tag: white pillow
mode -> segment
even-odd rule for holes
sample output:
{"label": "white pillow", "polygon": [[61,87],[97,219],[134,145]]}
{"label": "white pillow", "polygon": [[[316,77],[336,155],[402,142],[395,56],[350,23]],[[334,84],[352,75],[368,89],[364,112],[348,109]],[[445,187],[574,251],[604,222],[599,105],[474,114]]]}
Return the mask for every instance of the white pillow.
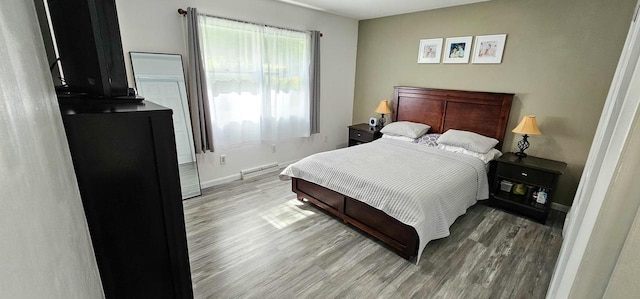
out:
{"label": "white pillow", "polygon": [[437,148],[447,151],[456,153],[460,153],[471,156],[475,157],[483,161],[485,164],[503,155],[499,150],[494,148],[490,149],[487,153],[479,153],[471,151],[461,147],[452,146],[443,144],[439,144]]}
{"label": "white pillow", "polygon": [[475,133],[467,131],[465,131],[450,129],[439,137],[436,143],[447,145],[461,147],[473,152],[480,153],[486,153],[496,146],[498,144],[498,140]]}
{"label": "white pillow", "polygon": [[431,128],[429,125],[411,122],[405,121],[399,121],[397,122],[393,122],[389,124],[382,128],[381,133],[386,134],[400,135],[415,139],[423,135]]}
{"label": "white pillow", "polygon": [[415,143],[415,139],[413,138],[408,137],[399,135],[383,134],[382,138],[385,139],[390,139],[404,141],[413,143],[414,141]]}

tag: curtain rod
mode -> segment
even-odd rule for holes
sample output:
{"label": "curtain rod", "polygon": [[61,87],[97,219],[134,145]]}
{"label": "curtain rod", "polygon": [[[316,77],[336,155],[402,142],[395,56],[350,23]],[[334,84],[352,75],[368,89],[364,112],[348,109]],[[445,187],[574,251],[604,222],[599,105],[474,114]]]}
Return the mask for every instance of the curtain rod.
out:
{"label": "curtain rod", "polygon": [[[245,23],[250,24],[269,27],[286,30],[298,32],[306,33],[309,31],[306,31],[294,29],[282,27],[268,25],[254,22],[252,22],[241,20],[218,16],[205,14],[200,13],[200,14],[205,16],[218,18],[232,21]],[[180,7],[177,11],[180,15],[185,16],[187,15],[187,11],[181,8]],[[320,34],[321,38],[323,35],[321,32]]]}

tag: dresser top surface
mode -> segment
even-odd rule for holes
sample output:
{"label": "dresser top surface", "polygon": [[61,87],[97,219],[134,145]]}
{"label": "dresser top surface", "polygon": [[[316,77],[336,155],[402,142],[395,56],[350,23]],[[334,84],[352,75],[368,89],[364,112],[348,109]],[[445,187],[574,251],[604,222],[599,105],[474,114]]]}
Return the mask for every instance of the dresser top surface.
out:
{"label": "dresser top surface", "polygon": [[59,100],[59,104],[62,115],[83,114],[91,114],[98,113],[102,114],[107,113],[118,113],[139,112],[162,111],[167,111],[171,112],[172,110],[166,107],[157,104],[147,100],[137,103],[121,103],[115,102],[111,103],[97,102],[92,102],[90,99],[83,102]]}

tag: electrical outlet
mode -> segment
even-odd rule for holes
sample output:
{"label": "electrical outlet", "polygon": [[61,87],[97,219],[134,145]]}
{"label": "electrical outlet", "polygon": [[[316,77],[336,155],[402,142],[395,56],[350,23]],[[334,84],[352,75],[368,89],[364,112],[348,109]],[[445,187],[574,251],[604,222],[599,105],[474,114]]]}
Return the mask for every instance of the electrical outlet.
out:
{"label": "electrical outlet", "polygon": [[328,137],[326,134],[324,137],[324,141],[325,143],[328,142]]}
{"label": "electrical outlet", "polygon": [[275,153],[276,151],[276,144],[272,144],[271,147],[272,153]]}
{"label": "electrical outlet", "polygon": [[227,159],[226,155],[222,154],[224,155],[220,155],[220,164],[226,164],[227,160]]}

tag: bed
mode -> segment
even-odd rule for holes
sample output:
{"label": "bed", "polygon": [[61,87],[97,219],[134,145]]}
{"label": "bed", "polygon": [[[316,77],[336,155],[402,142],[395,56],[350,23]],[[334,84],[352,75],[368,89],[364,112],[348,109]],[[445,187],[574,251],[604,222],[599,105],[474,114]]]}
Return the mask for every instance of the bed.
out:
{"label": "bed", "polygon": [[[371,143],[311,156],[289,166],[281,175],[281,179],[292,179],[292,192],[297,193],[297,198],[308,202],[390,246],[401,256],[417,262],[425,245],[431,240],[448,236],[448,228],[457,217],[465,213],[467,208],[479,200],[488,198],[488,185],[485,164],[475,158],[464,157],[432,149],[422,149],[415,145],[383,139]],[[497,139],[496,149],[501,149],[512,101],[514,94],[464,91],[409,87],[395,87],[392,103],[393,110],[392,121],[409,121],[431,125],[430,133],[442,133],[450,129],[470,131]],[[456,179],[458,185],[445,182],[431,171],[434,164],[439,168],[449,168],[443,175],[464,173],[470,178]],[[420,207],[426,205],[414,193],[415,189],[426,189],[437,188],[439,196],[431,200],[430,208]],[[402,166],[402,160],[416,161],[417,157],[429,157],[413,163],[416,168],[423,167],[427,169],[409,174],[406,166]],[[415,181],[405,190],[390,191],[389,185],[409,180]],[[330,162],[342,168],[333,172],[326,167]],[[379,171],[359,167],[365,164],[375,164]],[[338,184],[334,184],[342,174],[349,178]],[[446,190],[467,189],[459,195]],[[419,217],[413,214],[412,210],[425,212]],[[403,204],[408,206],[400,212],[397,207]]]}

